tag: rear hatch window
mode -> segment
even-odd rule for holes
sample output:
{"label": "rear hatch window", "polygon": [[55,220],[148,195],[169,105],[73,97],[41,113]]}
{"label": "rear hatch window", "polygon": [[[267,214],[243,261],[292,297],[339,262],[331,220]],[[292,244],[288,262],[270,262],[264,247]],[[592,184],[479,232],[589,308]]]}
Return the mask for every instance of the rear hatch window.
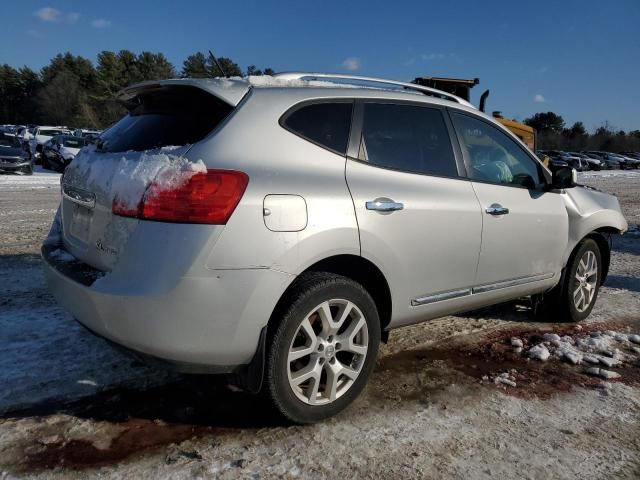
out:
{"label": "rear hatch window", "polygon": [[97,144],[97,150],[105,152],[143,151],[169,146],[180,146],[194,143],[202,139],[210,132],[232,111],[233,107],[216,97],[200,89],[184,86],[159,87],[158,88],[143,92],[124,104],[129,111],[127,115],[102,134]]}

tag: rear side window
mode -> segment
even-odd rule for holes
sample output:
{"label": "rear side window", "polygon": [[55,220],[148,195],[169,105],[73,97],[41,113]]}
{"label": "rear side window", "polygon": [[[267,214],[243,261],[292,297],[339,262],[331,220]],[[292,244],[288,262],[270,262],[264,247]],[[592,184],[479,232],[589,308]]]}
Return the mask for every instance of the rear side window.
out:
{"label": "rear side window", "polygon": [[233,107],[214,96],[198,88],[181,86],[172,86],[141,93],[125,105],[130,112],[101,135],[97,145],[98,150],[109,152],[140,151],[169,146],[179,146],[196,143],[201,140],[217,126],[232,111]]}
{"label": "rear side window", "polygon": [[321,103],[308,104],[297,109],[285,116],[281,123],[285,128],[302,137],[312,142],[342,155],[346,154],[351,122],[351,118],[353,106],[353,102],[325,102]]}
{"label": "rear side window", "polygon": [[359,158],[373,165],[407,172],[439,176],[458,177],[457,167],[449,135],[442,112],[438,109],[411,105],[366,103],[364,110],[364,119]]}

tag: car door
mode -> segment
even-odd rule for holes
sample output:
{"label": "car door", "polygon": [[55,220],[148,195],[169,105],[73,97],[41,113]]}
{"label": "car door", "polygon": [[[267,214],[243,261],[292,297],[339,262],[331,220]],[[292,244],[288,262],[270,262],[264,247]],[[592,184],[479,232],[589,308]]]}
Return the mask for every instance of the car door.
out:
{"label": "car door", "polygon": [[363,101],[356,104],[345,177],[353,199],[359,229],[362,255],[381,268],[389,284],[393,299],[392,325],[405,324],[435,316],[449,310],[462,297],[469,295],[475,277],[481,238],[481,218],[480,207],[470,182],[464,176],[463,167],[450,136],[451,125],[444,109],[421,104]]}
{"label": "car door", "polygon": [[532,283],[532,288],[538,288],[541,282],[553,282],[561,270],[568,237],[568,216],[564,201],[559,193],[544,189],[547,182],[541,165],[529,152],[507,133],[487,120],[467,112],[451,110],[451,116],[456,129],[468,174],[481,205],[483,222],[482,241],[474,292],[478,293]]}

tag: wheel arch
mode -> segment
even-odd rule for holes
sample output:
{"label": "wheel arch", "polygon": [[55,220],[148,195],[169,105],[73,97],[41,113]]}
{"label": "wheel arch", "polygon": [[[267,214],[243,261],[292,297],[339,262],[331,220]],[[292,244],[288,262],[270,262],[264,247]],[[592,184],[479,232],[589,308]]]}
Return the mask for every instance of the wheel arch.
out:
{"label": "wheel arch", "polygon": [[296,278],[285,290],[278,301],[268,321],[268,327],[277,319],[279,313],[286,307],[289,292],[293,289],[299,279],[309,272],[326,272],[344,276],[362,285],[372,297],[378,310],[383,333],[391,321],[392,304],[390,288],[385,276],[379,268],[371,261],[361,256],[352,254],[337,254],[319,260],[303,269]]}
{"label": "wheel arch", "polygon": [[610,265],[611,255],[611,234],[617,234],[621,232],[613,227],[604,227],[594,231],[585,236],[585,238],[592,238],[597,244],[601,253],[602,269],[601,284],[604,284],[607,277]]}
{"label": "wheel arch", "polygon": [[337,254],[315,262],[300,273],[296,278],[284,291],[275,306],[266,325],[262,328],[256,352],[251,362],[241,370],[235,378],[235,383],[253,393],[258,393],[262,386],[264,374],[264,365],[267,339],[273,332],[282,313],[286,310],[291,293],[298,281],[305,273],[316,272],[326,272],[344,276],[362,285],[372,297],[378,310],[381,326],[382,340],[386,342],[388,335],[387,328],[391,321],[392,303],[390,288],[385,276],[382,272],[373,262],[360,256],[351,254]]}

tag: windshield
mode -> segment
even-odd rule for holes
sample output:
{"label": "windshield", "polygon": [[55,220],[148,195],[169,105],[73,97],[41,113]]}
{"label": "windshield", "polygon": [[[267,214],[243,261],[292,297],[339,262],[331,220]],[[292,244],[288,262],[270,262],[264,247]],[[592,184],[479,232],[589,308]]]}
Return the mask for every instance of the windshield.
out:
{"label": "windshield", "polygon": [[61,143],[62,143],[64,147],[75,148],[79,148],[77,149],[84,147],[86,144],[84,139],[79,137],[64,137]]}
{"label": "windshield", "polygon": [[66,132],[62,130],[46,129],[42,129],[38,131],[37,135],[46,136],[51,136],[51,137],[62,134],[66,133]]}
{"label": "windshield", "polygon": [[3,134],[3,135],[0,136],[0,146],[7,147],[17,148],[21,147],[19,142],[15,137],[9,136]]}

